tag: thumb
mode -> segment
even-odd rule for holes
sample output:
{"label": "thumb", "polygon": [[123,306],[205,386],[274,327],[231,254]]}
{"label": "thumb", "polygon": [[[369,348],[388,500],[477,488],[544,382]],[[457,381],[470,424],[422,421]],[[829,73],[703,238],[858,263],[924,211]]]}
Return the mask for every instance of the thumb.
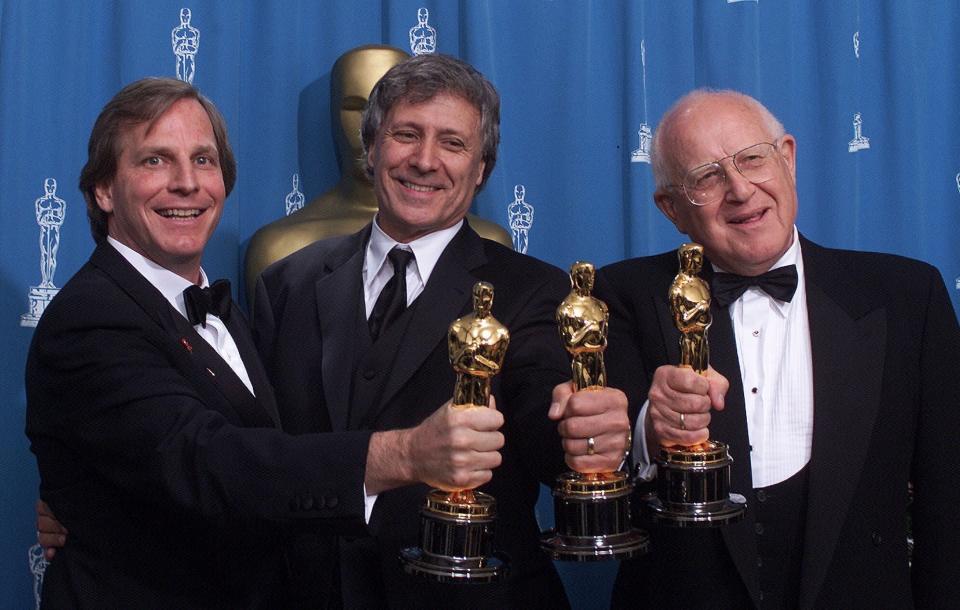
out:
{"label": "thumb", "polygon": [[562,419],[565,412],[566,402],[573,393],[573,386],[572,382],[564,382],[559,384],[553,389],[550,407],[548,411],[548,417],[552,420],[556,421]]}

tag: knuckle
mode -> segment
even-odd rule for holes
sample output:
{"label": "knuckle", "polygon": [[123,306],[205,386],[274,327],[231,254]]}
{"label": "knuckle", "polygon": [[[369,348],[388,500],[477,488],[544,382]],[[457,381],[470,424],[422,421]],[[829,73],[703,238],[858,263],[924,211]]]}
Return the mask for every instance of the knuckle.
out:
{"label": "knuckle", "polygon": [[455,429],[450,432],[449,437],[449,442],[451,447],[455,449],[467,446],[467,436],[465,432],[461,429]]}
{"label": "knuckle", "polygon": [[451,483],[458,488],[465,488],[469,486],[471,481],[470,473],[462,470],[458,470],[453,472],[450,478]]}

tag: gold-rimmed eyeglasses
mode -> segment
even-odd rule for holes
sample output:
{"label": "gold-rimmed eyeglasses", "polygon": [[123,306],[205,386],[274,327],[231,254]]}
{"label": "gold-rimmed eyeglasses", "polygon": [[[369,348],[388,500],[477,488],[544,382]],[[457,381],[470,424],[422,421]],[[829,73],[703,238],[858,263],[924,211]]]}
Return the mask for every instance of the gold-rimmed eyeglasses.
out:
{"label": "gold-rimmed eyeglasses", "polygon": [[666,187],[681,188],[689,201],[696,206],[706,206],[721,200],[726,190],[727,182],[727,173],[721,162],[731,159],[733,165],[742,176],[753,184],[760,184],[774,178],[778,141],[772,143],[762,142],[747,147],[731,155],[686,171],[681,184],[667,184]]}

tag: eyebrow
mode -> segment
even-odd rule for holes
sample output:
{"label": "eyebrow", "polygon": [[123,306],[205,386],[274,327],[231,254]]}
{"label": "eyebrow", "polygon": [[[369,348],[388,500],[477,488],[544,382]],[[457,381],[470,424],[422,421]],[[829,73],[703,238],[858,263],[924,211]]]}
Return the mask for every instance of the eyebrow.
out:
{"label": "eyebrow", "polygon": [[[456,136],[465,140],[471,139],[471,135],[470,130],[462,130],[450,127],[439,127],[433,125],[439,136]],[[421,131],[425,130],[424,124],[419,121],[405,121],[392,123],[386,126],[387,130],[393,130],[403,128],[412,128]]]}
{"label": "eyebrow", "polygon": [[[174,148],[161,145],[152,145],[131,150],[131,153],[137,156],[140,156],[148,154],[168,156],[174,156]],[[204,154],[210,156],[219,158],[219,153],[216,146],[208,144],[201,144],[191,149],[190,154],[191,157],[200,154]]]}

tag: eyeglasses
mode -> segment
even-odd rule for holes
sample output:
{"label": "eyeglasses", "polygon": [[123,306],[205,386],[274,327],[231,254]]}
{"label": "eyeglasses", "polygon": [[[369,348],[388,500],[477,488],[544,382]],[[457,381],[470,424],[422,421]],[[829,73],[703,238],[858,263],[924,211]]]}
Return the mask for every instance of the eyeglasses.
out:
{"label": "eyeglasses", "polygon": [[689,201],[696,206],[706,206],[721,200],[726,192],[727,181],[727,172],[722,165],[723,160],[731,159],[734,167],[744,178],[754,184],[761,184],[773,178],[776,166],[777,143],[762,142],[749,146],[734,154],[694,168],[686,172],[681,184],[669,184],[665,187],[682,188]]}

